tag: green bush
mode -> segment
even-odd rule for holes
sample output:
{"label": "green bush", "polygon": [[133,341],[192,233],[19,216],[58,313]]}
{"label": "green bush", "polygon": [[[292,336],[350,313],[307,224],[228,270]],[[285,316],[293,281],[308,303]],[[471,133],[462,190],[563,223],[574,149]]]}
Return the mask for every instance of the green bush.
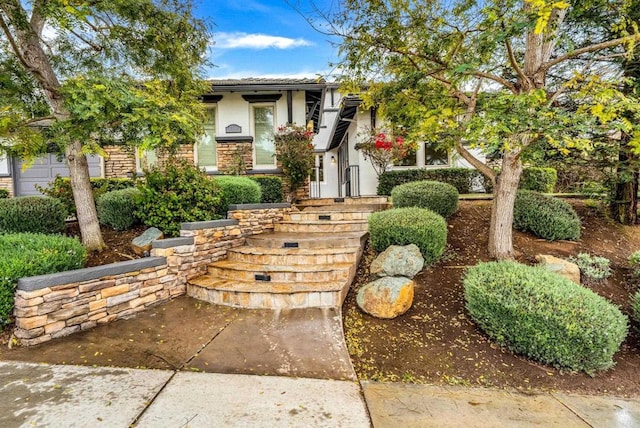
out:
{"label": "green bush", "polygon": [[255,181],[243,176],[218,176],[213,179],[221,190],[222,200],[217,212],[220,216],[226,217],[229,205],[236,204],[260,203],[261,199],[261,189],[259,184]]}
{"label": "green bush", "polygon": [[613,273],[610,267],[610,260],[604,257],[592,256],[587,253],[580,253],[576,256],[570,256],[568,260],[569,262],[574,263],[579,267],[581,275],[583,276],[583,283],[596,282],[606,279]]}
{"label": "green bush", "polygon": [[156,227],[162,230],[166,236],[178,236],[181,223],[187,222],[211,220],[220,218],[216,213],[221,203],[221,193],[215,181],[208,178],[206,173],[184,160],[167,162],[163,167],[154,167],[145,173],[145,183],[140,185],[141,196],[135,214],[145,225]]}
{"label": "green bush", "polygon": [[0,233],[13,233],[24,232],[53,234],[62,232],[65,228],[65,221],[68,214],[63,204],[55,198],[34,196],[27,196],[4,199],[0,199]]}
{"label": "green bush", "polygon": [[390,195],[393,188],[401,184],[417,181],[438,181],[450,184],[455,187],[459,194],[464,194],[471,193],[473,188],[480,185],[487,189],[487,182],[490,183],[479,171],[469,168],[461,168],[458,167],[454,168],[426,169],[428,168],[387,171],[380,175],[378,183],[377,195]]}
{"label": "green bush", "polygon": [[613,363],[612,356],[619,348],[627,333],[627,319],[618,308],[590,290],[578,285],[563,277],[540,268],[527,266],[513,262],[492,262],[478,264],[467,271],[463,281],[466,307],[473,319],[486,334],[501,345],[535,360],[563,369],[582,370],[588,373],[611,367]]}
{"label": "green bush", "polygon": [[403,245],[414,244],[419,247],[425,260],[425,264],[430,264],[436,261],[443,253],[446,245],[447,235],[447,226],[443,217],[427,209],[414,207],[399,208],[373,213],[369,218],[369,225],[370,241],[373,248],[379,252],[383,251],[391,245]]}
{"label": "green bush", "polygon": [[261,191],[261,203],[281,203],[283,200],[283,183],[281,178],[276,176],[259,176],[255,177],[250,178],[255,181],[260,185]]}
{"label": "green bush", "polygon": [[567,202],[538,193],[526,190],[519,190],[516,197],[514,209],[514,218],[513,225],[515,229],[532,233],[537,236],[550,241],[559,240],[577,240],[580,236],[581,223],[579,218],[574,209]]}
{"label": "green bush", "polygon": [[426,208],[446,218],[452,215],[457,209],[459,194],[455,187],[449,184],[436,181],[418,181],[404,184],[397,186],[392,190],[391,195],[394,207],[400,208],[405,207],[415,207]]}
{"label": "green bush", "polygon": [[25,233],[0,235],[0,325],[6,325],[13,310],[15,289],[19,278],[40,275],[75,269],[83,268],[86,257],[86,250],[77,239],[61,236]]}
{"label": "green bush", "polygon": [[137,221],[135,214],[137,202],[141,195],[140,190],[135,188],[124,189],[107,192],[98,197],[96,204],[98,217],[101,224],[106,225],[118,231],[129,230]]}
{"label": "green bush", "polygon": [[[65,178],[58,176],[45,188],[40,186],[36,186],[42,194],[58,199],[62,202],[70,215],[76,215],[76,210],[73,195],[69,178]],[[98,197],[106,192],[134,187],[134,181],[127,178],[91,178],[90,180],[95,201]]]}
{"label": "green bush", "polygon": [[631,268],[633,277],[638,278],[640,277],[640,251],[636,251],[630,255],[628,259],[630,267]]}
{"label": "green bush", "polygon": [[632,315],[635,321],[640,323],[640,290],[637,290],[632,299]]}
{"label": "green bush", "polygon": [[10,193],[9,192],[7,189],[0,189],[0,199],[4,199],[9,198]]}
{"label": "green bush", "polygon": [[519,185],[521,189],[545,193],[553,193],[558,177],[556,169],[544,167],[529,167],[524,169],[521,178]]}

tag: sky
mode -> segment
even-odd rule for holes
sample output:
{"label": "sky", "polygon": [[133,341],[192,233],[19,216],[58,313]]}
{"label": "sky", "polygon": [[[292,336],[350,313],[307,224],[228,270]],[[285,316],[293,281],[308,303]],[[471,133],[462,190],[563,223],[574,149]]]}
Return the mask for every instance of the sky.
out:
{"label": "sky", "polygon": [[[302,14],[308,17],[313,9],[312,1],[300,0],[200,0],[196,7],[195,15],[208,21],[212,26],[213,36],[208,59],[215,65],[206,69],[206,77],[215,79],[259,77],[276,78],[316,78],[320,75],[326,78],[333,71],[329,64],[337,61],[337,49],[330,42],[330,37],[313,29]],[[314,0],[313,2],[320,10],[327,11],[337,4],[338,0]],[[294,6],[300,9],[303,13],[298,12]]]}

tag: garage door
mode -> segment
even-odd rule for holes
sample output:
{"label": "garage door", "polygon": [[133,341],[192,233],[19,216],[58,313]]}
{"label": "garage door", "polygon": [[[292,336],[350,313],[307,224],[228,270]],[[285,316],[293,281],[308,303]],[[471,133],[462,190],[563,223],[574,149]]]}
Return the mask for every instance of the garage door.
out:
{"label": "garage door", "polygon": [[[38,195],[42,194],[37,190],[36,185],[45,187],[58,175],[65,177],[69,177],[68,169],[65,163],[58,161],[56,154],[49,154],[36,160],[31,167],[23,171],[22,168],[23,162],[18,159],[14,160],[15,191],[17,196]],[[96,155],[92,155],[87,157],[91,177],[101,177],[101,166],[100,157]]]}

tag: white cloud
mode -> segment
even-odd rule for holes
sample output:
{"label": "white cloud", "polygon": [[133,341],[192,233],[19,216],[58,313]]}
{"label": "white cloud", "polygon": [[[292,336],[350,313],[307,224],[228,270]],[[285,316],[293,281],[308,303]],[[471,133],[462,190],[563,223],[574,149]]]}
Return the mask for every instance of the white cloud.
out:
{"label": "white cloud", "polygon": [[222,49],[235,49],[239,48],[252,49],[266,49],[270,48],[283,49],[289,49],[304,46],[310,46],[314,43],[301,38],[297,39],[256,33],[252,34],[240,32],[222,32],[214,34],[215,47]]}
{"label": "white cloud", "polygon": [[208,79],[216,79],[220,80],[229,79],[259,78],[274,79],[315,79],[321,76],[331,81],[331,74],[329,70],[321,70],[315,71],[307,70],[295,71],[283,73],[267,73],[254,70],[233,70],[232,67],[224,64],[216,67],[216,70],[209,73]]}

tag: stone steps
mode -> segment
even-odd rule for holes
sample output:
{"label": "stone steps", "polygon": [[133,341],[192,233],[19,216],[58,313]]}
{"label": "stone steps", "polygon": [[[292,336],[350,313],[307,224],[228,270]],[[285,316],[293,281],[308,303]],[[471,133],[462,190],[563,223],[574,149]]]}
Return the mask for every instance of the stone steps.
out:
{"label": "stone steps", "polygon": [[353,198],[349,197],[341,198],[329,198],[307,199],[302,200],[297,203],[297,206],[301,207],[312,206],[332,206],[339,207],[351,205],[364,205],[368,206],[383,205],[387,205],[388,201],[387,197],[381,196],[365,196],[361,197],[357,197]]}
{"label": "stone steps", "polygon": [[333,210],[325,210],[308,209],[298,212],[293,212],[285,216],[283,220],[291,222],[292,221],[344,221],[363,220],[367,220],[373,211],[344,211],[332,209]]}
{"label": "stone steps", "polygon": [[274,225],[274,231],[277,232],[314,233],[331,233],[354,232],[364,232],[368,230],[368,220],[333,220],[329,221],[317,220],[299,220],[297,221],[282,221]]}
{"label": "stone steps", "polygon": [[246,281],[262,281],[256,275],[269,277],[271,282],[311,282],[334,281],[347,279],[350,276],[353,263],[342,263],[307,265],[269,265],[225,260],[221,260],[208,265],[208,273],[213,277]]}
{"label": "stone steps", "polygon": [[360,247],[304,249],[306,248],[271,248],[248,246],[231,248],[227,253],[227,260],[232,261],[255,263],[271,265],[307,265],[341,263],[354,263],[357,259]]}
{"label": "stone steps", "polygon": [[366,240],[369,232],[353,232],[337,234],[333,233],[310,233],[306,234],[286,232],[276,232],[266,234],[254,235],[246,238],[246,245],[259,247],[272,248],[283,248],[287,245],[297,245],[297,248],[304,249],[339,248],[342,247],[360,247]]}

